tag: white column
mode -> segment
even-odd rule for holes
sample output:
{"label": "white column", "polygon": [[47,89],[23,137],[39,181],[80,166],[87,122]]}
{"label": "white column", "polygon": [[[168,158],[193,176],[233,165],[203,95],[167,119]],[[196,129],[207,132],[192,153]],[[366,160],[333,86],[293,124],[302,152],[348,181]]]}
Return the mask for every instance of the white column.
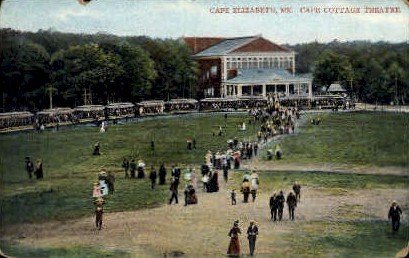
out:
{"label": "white column", "polygon": [[300,95],[300,83],[298,83],[297,86],[297,94]]}
{"label": "white column", "polygon": [[262,96],[265,98],[267,96],[266,91],[266,86],[264,83],[262,86]]}
{"label": "white column", "polygon": [[237,96],[240,97],[242,96],[242,85],[238,84],[240,85],[237,85],[237,91],[238,89]]}
{"label": "white column", "polygon": [[295,73],[295,53],[291,59],[292,61],[292,72],[294,76]]}
{"label": "white column", "polygon": [[277,91],[277,84],[274,84],[274,92],[276,95]]}
{"label": "white column", "polygon": [[250,85],[251,92],[250,95],[253,96],[254,96],[253,91],[253,89],[254,85]]}
{"label": "white column", "polygon": [[287,82],[285,85],[286,96],[289,96],[289,85]]}
{"label": "white column", "polygon": [[227,64],[226,57],[223,57],[221,60],[221,67],[222,65],[221,69],[222,73],[221,79],[222,77],[222,81],[226,81],[227,79]]}
{"label": "white column", "polygon": [[310,95],[308,95],[311,100],[313,96],[312,91],[312,84],[311,80],[308,84],[308,94]]}

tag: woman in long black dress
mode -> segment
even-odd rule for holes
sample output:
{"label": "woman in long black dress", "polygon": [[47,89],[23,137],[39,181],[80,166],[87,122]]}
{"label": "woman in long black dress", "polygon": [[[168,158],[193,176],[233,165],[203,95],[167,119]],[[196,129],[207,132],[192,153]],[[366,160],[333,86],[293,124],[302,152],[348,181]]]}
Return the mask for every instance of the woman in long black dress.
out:
{"label": "woman in long black dress", "polygon": [[36,168],[34,172],[35,176],[36,174],[36,179],[42,179],[43,177],[43,173],[42,160],[40,159],[41,160],[37,160]]}
{"label": "woman in long black dress", "polygon": [[234,256],[236,257],[240,255],[240,244],[238,236],[241,234],[241,231],[238,225],[239,221],[237,220],[236,220],[228,235],[231,238],[230,243],[228,248],[227,253],[229,256]]}

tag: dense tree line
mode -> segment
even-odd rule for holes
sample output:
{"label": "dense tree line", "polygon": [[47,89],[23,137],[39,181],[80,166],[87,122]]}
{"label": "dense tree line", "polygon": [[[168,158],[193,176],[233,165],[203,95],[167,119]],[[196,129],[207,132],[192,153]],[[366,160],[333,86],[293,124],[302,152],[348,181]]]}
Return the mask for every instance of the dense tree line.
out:
{"label": "dense tree line", "polygon": [[102,34],[90,35],[83,35],[45,31],[40,31],[36,33],[15,31],[8,29],[1,30],[0,47],[1,65],[0,63],[1,107],[4,111],[25,109],[38,110],[49,107],[49,95],[60,106],[75,106],[84,104],[105,104],[109,102],[129,101],[134,102],[149,99],[164,99],[180,97],[195,97],[195,90],[197,69],[196,63],[191,60],[189,49],[179,40],[170,40],[152,39],[145,37],[120,37]]}
{"label": "dense tree line", "polygon": [[359,41],[343,43],[336,41],[325,44],[321,44],[316,42],[305,44],[290,46],[293,50],[297,52],[297,71],[303,73],[313,73],[313,84],[316,91],[337,81],[349,92],[362,101],[374,103],[382,103],[409,104],[409,47],[407,43],[403,43],[393,44],[385,42],[372,43],[364,41]]}
{"label": "dense tree line", "polygon": [[[0,110],[6,111],[27,109],[37,110],[49,107],[49,96],[53,96],[53,102],[61,106],[74,106],[86,103],[102,104],[115,101],[128,101],[135,102],[148,99],[168,99],[178,97],[196,97],[197,65],[191,58],[188,48],[181,40],[163,39],[154,39],[142,36],[122,37],[98,33],[90,35],[54,32],[55,31],[22,32],[9,29],[0,29],[0,95],[1,101]],[[314,88],[317,90],[338,80],[351,93],[362,101],[391,103],[389,102],[409,103],[409,85],[408,58],[409,48],[407,43],[393,44],[382,42],[375,43],[365,42],[351,42],[343,43],[335,41],[327,44],[322,44],[317,42],[287,46],[297,52],[296,69],[298,73],[311,73],[314,77]]]}

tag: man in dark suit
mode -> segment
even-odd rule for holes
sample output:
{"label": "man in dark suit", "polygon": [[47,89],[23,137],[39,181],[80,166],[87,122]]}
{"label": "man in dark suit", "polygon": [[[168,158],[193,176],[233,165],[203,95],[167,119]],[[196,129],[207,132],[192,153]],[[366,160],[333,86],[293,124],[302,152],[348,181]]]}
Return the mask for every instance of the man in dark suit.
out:
{"label": "man in dark suit", "polygon": [[34,165],[30,159],[30,157],[26,157],[25,160],[25,165],[27,173],[28,173],[29,179],[32,179],[32,174],[34,170]]}
{"label": "man in dark suit", "polygon": [[177,184],[175,178],[172,178],[172,181],[170,187],[171,197],[169,201],[169,204],[172,204],[172,202],[174,199],[177,205],[178,202],[178,182]]}
{"label": "man in dark suit", "polygon": [[402,213],[402,211],[400,207],[398,206],[396,201],[393,201],[388,214],[388,219],[391,219],[392,223],[392,228],[393,232],[397,232],[399,228],[400,224],[400,216]]}
{"label": "man in dark suit", "polygon": [[294,215],[295,208],[297,204],[297,200],[295,196],[291,191],[287,197],[287,200],[286,200],[288,207],[289,212],[289,216],[290,220],[294,220],[295,216]]}
{"label": "man in dark suit", "polygon": [[250,255],[253,256],[255,248],[256,239],[258,234],[258,228],[255,223],[256,222],[252,220],[250,221],[250,225],[248,228],[247,232],[247,236],[249,241]]}
{"label": "man in dark suit", "polygon": [[284,191],[279,191],[281,192],[277,195],[276,199],[278,206],[278,218],[281,222],[282,219],[284,206],[285,200],[285,198],[283,192]]}
{"label": "man in dark suit", "polygon": [[275,193],[271,196],[269,206],[270,206],[271,216],[271,220],[275,221],[277,220],[277,216],[278,204],[276,197],[276,193]]}

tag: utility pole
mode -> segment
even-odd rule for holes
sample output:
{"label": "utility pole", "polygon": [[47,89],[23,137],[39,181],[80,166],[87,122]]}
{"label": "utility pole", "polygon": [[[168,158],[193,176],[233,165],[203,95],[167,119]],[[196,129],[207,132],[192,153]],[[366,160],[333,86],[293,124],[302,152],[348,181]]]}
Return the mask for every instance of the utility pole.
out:
{"label": "utility pole", "polygon": [[[398,101],[398,91],[397,78],[397,74],[395,70],[395,101],[399,102]],[[397,102],[396,104],[398,104]]]}
{"label": "utility pole", "polygon": [[52,109],[53,107],[53,93],[55,90],[52,84],[49,84],[48,88],[47,89],[48,93],[49,91],[49,99],[50,107],[48,108]]}
{"label": "utility pole", "polygon": [[84,99],[84,105],[92,105],[92,98],[91,92],[90,88],[87,94],[87,90],[88,89],[84,88],[84,95],[83,93]]}

